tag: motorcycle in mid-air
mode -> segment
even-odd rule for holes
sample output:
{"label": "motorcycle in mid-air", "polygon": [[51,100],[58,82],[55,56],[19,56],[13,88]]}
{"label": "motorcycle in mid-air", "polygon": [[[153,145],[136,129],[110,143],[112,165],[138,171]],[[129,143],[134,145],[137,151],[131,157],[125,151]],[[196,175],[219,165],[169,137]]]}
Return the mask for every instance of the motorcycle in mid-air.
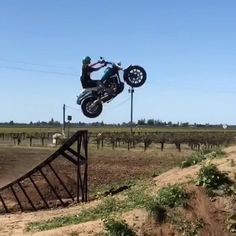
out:
{"label": "motorcycle in mid-air", "polygon": [[81,106],[82,111],[84,115],[90,118],[94,118],[100,115],[103,109],[103,103],[110,101],[124,90],[124,84],[121,80],[121,72],[123,72],[123,79],[130,87],[134,88],[142,86],[145,83],[147,76],[146,72],[142,66],[136,65],[131,65],[127,68],[123,69],[120,62],[116,63],[107,61],[101,57],[102,63],[104,63],[107,67],[101,80],[101,84],[96,87],[89,88],[83,89],[81,93],[77,97],[77,104]]}

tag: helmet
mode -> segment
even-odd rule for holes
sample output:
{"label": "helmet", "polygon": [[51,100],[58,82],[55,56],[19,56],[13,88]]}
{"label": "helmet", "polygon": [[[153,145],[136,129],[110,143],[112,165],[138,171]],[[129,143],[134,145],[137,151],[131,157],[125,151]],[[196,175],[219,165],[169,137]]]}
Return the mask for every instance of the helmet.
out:
{"label": "helmet", "polygon": [[82,61],[83,64],[90,64],[91,60],[92,59],[88,56],[84,57],[84,59]]}

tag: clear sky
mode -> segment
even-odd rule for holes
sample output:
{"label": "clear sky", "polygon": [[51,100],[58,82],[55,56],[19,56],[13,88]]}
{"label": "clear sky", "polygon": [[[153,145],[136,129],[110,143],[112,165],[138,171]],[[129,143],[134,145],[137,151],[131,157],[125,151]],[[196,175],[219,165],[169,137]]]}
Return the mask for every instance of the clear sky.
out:
{"label": "clear sky", "polygon": [[[96,1],[66,0],[9,0],[0,2],[0,122],[27,122],[48,121],[52,118],[62,122],[62,106],[66,103],[66,115],[72,115],[72,121],[92,122],[101,121],[109,123],[130,121],[130,98],[127,85],[124,91],[109,104],[105,104],[103,113],[96,119],[85,118],[76,102],[76,97],[81,90],[80,79],[81,59],[88,54],[95,61],[101,56],[114,61],[121,60],[124,68],[131,64],[139,64],[146,69],[148,76],[147,82],[141,87],[135,90],[134,97],[134,121],[141,119],[159,119],[163,121],[199,123],[217,123],[236,124],[236,111],[235,107],[236,93],[236,0],[121,0],[117,1],[105,0]],[[99,79],[104,71],[100,71],[93,74],[93,79]]]}

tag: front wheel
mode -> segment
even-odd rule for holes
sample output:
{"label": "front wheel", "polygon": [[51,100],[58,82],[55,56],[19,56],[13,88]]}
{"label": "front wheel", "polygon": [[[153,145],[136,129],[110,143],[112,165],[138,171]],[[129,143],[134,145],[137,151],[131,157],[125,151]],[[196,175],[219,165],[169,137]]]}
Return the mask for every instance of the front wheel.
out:
{"label": "front wheel", "polygon": [[143,67],[136,65],[132,66],[131,66],[124,70],[124,79],[129,86],[134,87],[139,87],[143,85],[145,83],[147,75],[146,72]]}
{"label": "front wheel", "polygon": [[94,97],[91,97],[87,98],[82,102],[81,107],[82,111],[84,115],[90,118],[94,118],[100,115],[102,111],[103,107],[103,106],[101,102],[95,102],[96,99]]}

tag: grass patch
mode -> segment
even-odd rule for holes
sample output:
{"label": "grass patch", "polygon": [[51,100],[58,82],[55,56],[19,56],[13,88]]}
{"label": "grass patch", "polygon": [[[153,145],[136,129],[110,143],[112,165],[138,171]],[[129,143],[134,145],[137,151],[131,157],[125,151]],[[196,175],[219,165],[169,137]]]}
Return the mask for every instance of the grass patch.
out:
{"label": "grass patch", "polygon": [[116,219],[112,218],[108,218],[108,219],[103,220],[106,233],[103,235],[108,236],[123,236],[121,235],[128,236],[135,236],[136,234],[128,225],[124,220]]}
{"label": "grass patch", "polygon": [[152,198],[148,193],[147,183],[146,185],[144,182],[140,182],[140,183],[134,186],[128,191],[127,190],[127,194],[126,194],[128,198],[127,202],[132,209],[135,208],[140,208],[145,207],[145,206]]}
{"label": "grass patch", "polygon": [[166,207],[170,207],[171,208],[179,206],[185,206],[187,198],[187,194],[182,186],[176,184],[174,185],[169,185],[166,187],[164,187],[159,190],[157,195],[153,197],[149,197],[149,199],[146,199],[145,206],[146,210],[150,213],[148,214],[153,217],[156,222],[160,223],[164,222],[167,216],[167,211]]}
{"label": "grass patch", "polygon": [[198,152],[194,153],[189,157],[181,163],[180,167],[183,168],[189,167],[190,166],[195,165],[203,161],[204,160],[208,159],[212,159],[226,155],[225,154],[225,153],[221,148],[217,148],[212,151],[213,150],[202,150]]}
{"label": "grass patch", "polygon": [[106,198],[104,202],[103,202],[97,206],[92,208],[82,210],[81,212],[76,215],[55,217],[51,219],[43,221],[36,222],[32,222],[28,224],[27,223],[26,231],[34,231],[32,232],[39,231],[49,230],[51,229],[60,227],[68,225],[77,224],[93,220],[95,220],[108,217],[112,212],[121,212],[125,210],[127,206],[125,202],[119,201],[112,197],[107,197],[109,198]]}
{"label": "grass patch", "polygon": [[51,219],[45,221],[33,222],[27,224],[26,230],[35,232],[36,231],[42,231],[60,227],[68,225],[77,224],[93,220],[102,219],[106,218],[113,213],[121,213],[133,209],[137,207],[144,207],[146,203],[152,198],[146,193],[146,189],[145,185],[141,183],[136,185],[131,189],[127,191],[127,199],[121,200],[117,200],[117,198],[109,196],[104,199],[105,200],[95,207],[82,210],[81,212],[76,215],[55,217]]}
{"label": "grass patch", "polygon": [[[114,215],[137,208],[146,208],[155,219],[159,222],[163,222],[166,216],[166,211],[165,207],[172,207],[184,205],[187,197],[185,190],[179,185],[170,185],[159,190],[156,196],[150,196],[148,192],[147,183],[141,182],[130,189],[126,191],[126,197],[121,200],[110,196],[105,198],[104,201],[99,204],[95,207],[84,209],[76,215],[55,217],[49,220],[29,223],[26,228],[27,231],[42,231],[64,226],[68,225],[77,224],[93,220],[102,219],[107,219],[110,215]],[[119,222],[112,220],[107,223],[107,227],[112,229],[122,227]],[[116,234],[109,234],[107,235],[116,235]],[[118,236],[123,234],[117,234]]]}

